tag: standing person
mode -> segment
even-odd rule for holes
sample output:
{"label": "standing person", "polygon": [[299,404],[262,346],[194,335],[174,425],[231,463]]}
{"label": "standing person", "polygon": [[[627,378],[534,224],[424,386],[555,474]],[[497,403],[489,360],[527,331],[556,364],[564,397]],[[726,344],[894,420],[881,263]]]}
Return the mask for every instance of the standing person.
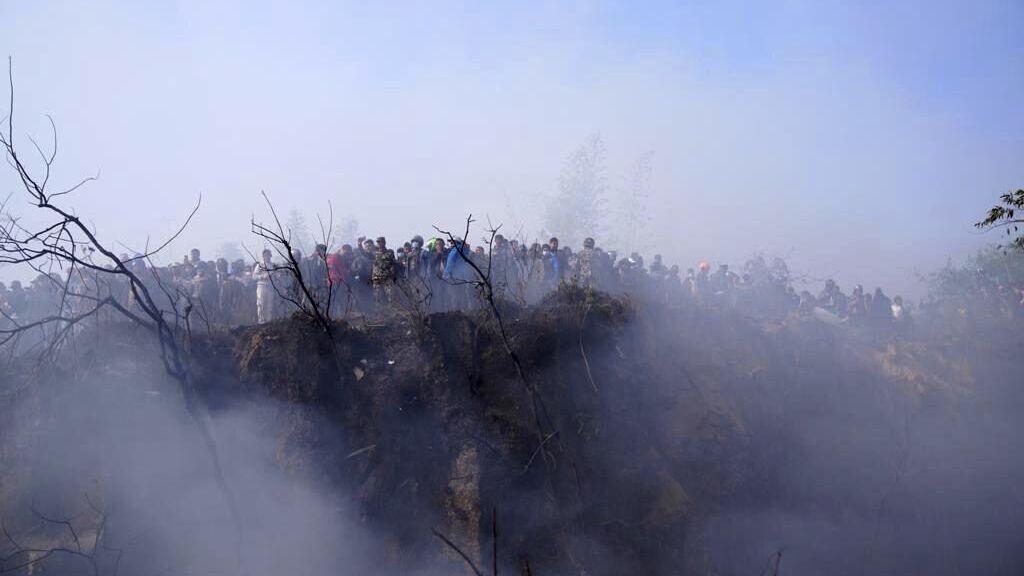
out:
{"label": "standing person", "polygon": [[730,271],[728,264],[720,264],[718,270],[709,277],[710,285],[711,289],[714,293],[727,295],[731,294],[735,286],[737,278],[734,273]]}
{"label": "standing person", "polygon": [[256,265],[248,266],[243,259],[237,259],[231,263],[231,274],[238,281],[241,286],[241,292],[235,317],[237,325],[251,325],[256,318],[256,283],[252,273]]}
{"label": "standing person", "polygon": [[558,266],[557,257],[553,255],[550,244],[541,245],[540,259],[543,267],[543,279],[541,291],[542,295],[557,286],[558,280]]}
{"label": "standing person", "polygon": [[571,280],[572,274],[576,267],[576,257],[570,246],[564,246],[560,249],[562,277],[563,282]]}
{"label": "standing person", "polygon": [[343,314],[347,315],[351,308],[352,302],[352,273],[355,253],[351,244],[343,244],[339,252],[331,256],[328,261],[329,271],[329,279],[332,295],[332,305],[335,315]]}
{"label": "standing person", "polygon": [[688,268],[683,281],[683,292],[684,298],[691,301],[696,299],[697,290],[696,285],[696,271],[692,268]]}
{"label": "standing person", "polygon": [[566,272],[567,266],[566,256],[559,250],[559,239],[556,237],[551,237],[548,242],[548,246],[552,260],[551,265],[552,277],[555,287],[562,280]]}
{"label": "standing person", "polygon": [[533,243],[528,249],[525,263],[524,282],[524,292],[527,303],[535,302],[543,296],[546,270],[540,243]]}
{"label": "standing person", "polygon": [[376,239],[377,245],[373,263],[371,276],[375,302],[379,309],[385,304],[390,304],[393,286],[396,279],[396,258],[394,253],[386,247],[386,238],[382,236]]}
{"label": "standing person", "polygon": [[710,263],[706,261],[700,261],[698,264],[698,271],[694,279],[694,293],[698,300],[707,300],[711,294]]}
{"label": "standing person", "polygon": [[632,252],[629,257],[620,261],[620,277],[622,280],[623,289],[627,292],[638,296],[646,286],[647,280],[647,272],[641,255],[636,252]]}
{"label": "standing person", "polygon": [[848,300],[833,279],[827,279],[824,290],[818,295],[818,305],[833,314],[840,317],[846,317],[848,309]]}
{"label": "standing person", "polygon": [[222,325],[226,325],[229,312],[223,306],[225,300],[222,294],[225,282],[229,275],[229,265],[225,258],[221,257],[214,261],[214,268],[213,279],[216,284],[217,290],[217,297],[213,302],[207,303],[211,319],[215,324]]}
{"label": "standing person", "polygon": [[597,261],[597,256],[595,252],[595,240],[589,237],[583,240],[583,248],[576,256],[573,274],[573,281],[583,288],[593,288],[595,283],[595,268],[599,265]]}
{"label": "standing person", "polygon": [[861,324],[865,323],[868,314],[866,301],[863,288],[859,283],[854,288],[850,298],[848,299],[847,312],[849,320],[852,324]]}
{"label": "standing person", "polygon": [[[496,234],[493,239],[492,247],[489,260],[490,267],[488,273],[497,296],[501,298],[512,284],[513,260],[513,255],[509,243],[502,234]],[[486,264],[487,258],[484,258]]]}
{"label": "standing person", "polygon": [[265,324],[274,318],[275,291],[271,275],[273,274],[272,253],[269,249],[264,249],[261,254],[262,261],[257,263],[253,271],[253,276],[256,282],[256,307],[258,324]]}
{"label": "standing person", "polygon": [[327,257],[327,246],[321,243],[316,245],[314,254],[307,261],[307,269],[303,272],[309,275],[306,279],[307,287],[313,298],[317,307],[325,314],[328,314],[327,305],[327,300],[328,278],[329,275]]}
{"label": "standing person", "polygon": [[8,296],[6,285],[2,282],[0,282],[0,326],[5,326],[6,322],[5,321],[7,317],[6,315],[10,312],[9,305],[7,302]]}
{"label": "standing person", "polygon": [[287,297],[282,304],[283,309],[278,312],[283,314],[289,303],[300,307],[305,301],[305,297],[303,285],[307,283],[309,278],[308,273],[308,264],[301,250],[297,248],[291,248],[291,259],[287,263],[287,269],[285,270],[287,278],[284,282],[286,286],[285,294]]}
{"label": "standing person", "polygon": [[872,298],[870,307],[868,311],[870,319],[876,328],[884,329],[890,327],[893,321],[892,308],[892,302],[884,293],[880,287],[877,287]]}
{"label": "standing person", "polygon": [[201,252],[197,247],[190,250],[189,254],[185,259],[183,264],[186,266],[188,277],[193,278],[198,275],[200,263],[202,262],[201,257]]}
{"label": "standing person", "polygon": [[514,283],[515,295],[518,300],[522,301],[527,298],[529,283],[529,269],[531,265],[531,260],[526,244],[521,244],[515,249],[514,264]]}
{"label": "standing person", "polygon": [[422,247],[423,241],[421,236],[415,236],[410,243],[410,247],[406,252],[406,258],[405,277],[411,279],[422,278],[424,271],[424,255]]}
{"label": "standing person", "polygon": [[430,308],[432,312],[442,312],[447,310],[448,303],[447,284],[443,279],[447,256],[443,240],[435,237],[427,242],[423,257],[424,273],[428,283],[431,294]]}
{"label": "standing person", "polygon": [[341,292],[344,288],[346,272],[343,263],[341,251],[326,255],[327,279],[327,290],[325,303],[328,308],[327,312],[329,316],[333,316],[338,312],[340,300],[342,296]]}
{"label": "standing person", "polygon": [[233,271],[228,268],[228,263],[226,259],[220,258],[217,262],[219,285],[218,308],[220,316],[219,322],[227,326],[233,326],[245,322],[240,318],[238,313],[242,306],[241,301],[244,291],[244,286],[238,276],[239,271],[237,269]]}
{"label": "standing person", "polygon": [[394,251],[395,255],[395,274],[396,280],[398,279],[405,278],[407,265],[407,257],[404,245]]}
{"label": "standing person", "polygon": [[663,263],[661,254],[655,254],[654,259],[648,270],[653,278],[656,280],[663,280],[668,274],[669,270]]}
{"label": "standing person", "polygon": [[686,295],[680,274],[680,270],[678,265],[674,265],[669,268],[667,273],[664,277],[662,294],[667,304],[677,304],[685,300]]}
{"label": "standing person", "polygon": [[891,313],[893,325],[898,333],[904,336],[908,335],[911,329],[913,322],[909,310],[905,305],[902,297],[897,295],[893,299],[891,306]]}
{"label": "standing person", "polygon": [[457,310],[467,308],[469,303],[469,288],[474,277],[474,271],[469,262],[473,255],[467,242],[461,239],[456,239],[453,243],[453,247],[448,255],[444,271],[444,278],[448,284],[448,292],[451,296],[451,308]]}
{"label": "standing person", "polygon": [[217,307],[219,300],[219,284],[217,280],[215,265],[201,260],[197,268],[198,272],[193,281],[192,290],[192,297],[197,304],[197,308],[205,321],[215,323],[218,319]]}
{"label": "standing person", "polygon": [[367,310],[372,280],[372,270],[376,251],[372,240],[360,238],[355,253],[352,265],[352,276],[353,280],[352,287],[354,296],[362,309]]}

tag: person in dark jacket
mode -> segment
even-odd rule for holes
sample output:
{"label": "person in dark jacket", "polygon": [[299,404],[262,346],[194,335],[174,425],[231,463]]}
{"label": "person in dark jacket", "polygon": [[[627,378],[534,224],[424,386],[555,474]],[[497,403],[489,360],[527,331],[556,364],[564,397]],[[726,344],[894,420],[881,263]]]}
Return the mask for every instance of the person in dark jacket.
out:
{"label": "person in dark jacket", "polygon": [[872,324],[875,328],[884,329],[892,326],[892,302],[884,293],[880,287],[877,287],[872,298],[871,297],[868,313],[869,318]]}

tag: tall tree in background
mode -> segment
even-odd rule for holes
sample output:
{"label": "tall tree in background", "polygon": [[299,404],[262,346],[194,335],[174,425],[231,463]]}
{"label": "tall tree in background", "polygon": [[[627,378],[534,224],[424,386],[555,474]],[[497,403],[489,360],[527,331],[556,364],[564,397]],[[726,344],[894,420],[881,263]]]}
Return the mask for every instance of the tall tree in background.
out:
{"label": "tall tree in background", "polygon": [[653,152],[649,151],[639,156],[631,163],[622,180],[622,189],[617,196],[621,203],[615,212],[621,216],[616,221],[612,247],[628,252],[635,251],[646,253],[652,249],[652,241],[649,228],[651,223],[650,202],[653,168]]}
{"label": "tall tree in background", "polygon": [[1000,203],[991,208],[984,219],[976,223],[976,227],[986,230],[1004,228],[1007,235],[1012,238],[1011,244],[1020,250],[1024,250],[1024,236],[1019,233],[1019,226],[1024,224],[1024,189],[1019,189],[1015,192],[1008,192],[1000,196]]}
{"label": "tall tree in background", "polygon": [[559,180],[558,193],[548,202],[545,226],[548,233],[559,237],[564,246],[570,246],[575,249],[581,246],[583,238],[590,236],[597,237],[601,235],[605,204],[605,194],[607,186],[605,171],[606,155],[605,146],[599,134],[594,134],[589,137],[568,159]]}
{"label": "tall tree in background", "polygon": [[353,218],[349,218],[334,225],[331,241],[332,245],[330,248],[332,251],[338,249],[344,244],[354,244],[359,235],[359,221]]}
{"label": "tall tree in background", "polygon": [[310,233],[304,216],[296,208],[289,211],[285,225],[286,232],[290,235],[289,241],[292,246],[302,251],[303,255],[310,255],[313,247],[311,243],[312,237]]}
{"label": "tall tree in background", "polygon": [[221,243],[216,253],[217,257],[223,258],[230,262],[240,259],[244,259],[245,256],[243,252],[239,247],[237,243],[228,241]]}

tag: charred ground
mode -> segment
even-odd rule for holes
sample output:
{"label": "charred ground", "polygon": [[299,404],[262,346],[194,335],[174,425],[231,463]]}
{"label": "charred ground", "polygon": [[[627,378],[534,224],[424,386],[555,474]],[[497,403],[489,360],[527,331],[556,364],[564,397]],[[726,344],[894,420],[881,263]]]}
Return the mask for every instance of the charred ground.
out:
{"label": "charred ground", "polygon": [[[830,326],[809,318],[761,321],[727,309],[634,302],[565,287],[535,306],[501,308],[520,374],[489,312],[432,314],[422,322],[400,317],[351,324],[337,322],[330,333],[301,317],[260,326],[194,334],[190,355],[200,392],[222,438],[235,433],[223,421],[236,411],[258,406],[258,441],[274,474],[317,487],[331,516],[357,530],[365,545],[352,536],[319,544],[344,549],[323,562],[343,574],[364,562],[375,573],[458,573],[468,568],[434,532],[447,538],[486,574],[494,561],[503,573],[562,574],[750,574],[768,567],[796,573],[1009,573],[1019,566],[1021,504],[1012,487],[1024,468],[1011,449],[1020,427],[1009,415],[1022,403],[1013,378],[1019,373],[1020,339],[973,340],[967,333],[917,338]],[[146,381],[171,409],[177,403],[154,352],[134,327],[113,325],[89,336],[51,365],[26,364],[4,376],[5,411],[0,495],[7,529],[50,544],[67,544],[67,527],[39,521],[30,504],[45,501],[50,516],[75,517],[75,529],[99,542],[101,517],[80,504],[83,492],[115,506],[108,515],[140,516],[146,499],[119,489],[124,464],[103,454],[120,447],[125,438],[103,436],[110,414],[80,399],[82,394],[117,404],[116,416],[145,429],[134,403],[116,397]],[[163,538],[127,544],[145,522],[110,521],[103,537],[119,543],[121,573],[138,573],[158,555],[182,573],[230,573],[229,548],[202,553]],[[244,522],[273,523],[258,509],[290,505],[287,495],[260,493],[237,482]],[[270,546],[274,528],[248,530],[238,542],[249,573],[276,573],[254,550]],[[54,405],[70,398],[87,412],[61,419]],[[44,455],[56,441],[78,456],[56,463]],[[302,564],[302,545],[292,573],[323,573]],[[71,556],[62,567],[72,571],[81,559]],[[110,574],[109,556],[98,567]]]}

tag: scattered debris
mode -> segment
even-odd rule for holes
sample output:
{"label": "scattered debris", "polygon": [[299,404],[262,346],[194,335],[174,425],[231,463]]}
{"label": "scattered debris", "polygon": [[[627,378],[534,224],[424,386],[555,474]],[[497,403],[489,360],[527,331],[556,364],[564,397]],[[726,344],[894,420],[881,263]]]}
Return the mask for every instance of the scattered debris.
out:
{"label": "scattered debris", "polygon": [[365,447],[354,451],[350,453],[346,456],[346,459],[349,459],[353,457],[370,451],[376,448],[376,444],[372,444]]}

